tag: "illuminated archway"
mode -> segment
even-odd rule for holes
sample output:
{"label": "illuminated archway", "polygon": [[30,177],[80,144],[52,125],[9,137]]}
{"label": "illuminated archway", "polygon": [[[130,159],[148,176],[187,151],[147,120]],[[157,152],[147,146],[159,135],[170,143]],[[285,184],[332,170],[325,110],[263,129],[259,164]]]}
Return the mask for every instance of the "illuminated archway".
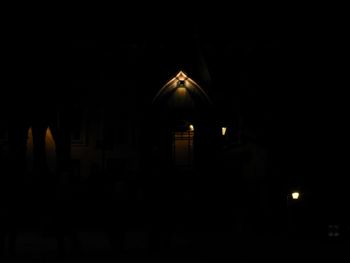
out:
{"label": "illuminated archway", "polygon": [[154,98],[152,103],[155,110],[155,114],[162,120],[158,123],[169,126],[165,128],[160,127],[159,130],[170,135],[165,137],[170,139],[173,141],[164,141],[160,142],[160,145],[169,145],[169,148],[165,149],[165,152],[170,151],[170,145],[171,147],[171,161],[174,166],[181,168],[189,168],[193,167],[194,161],[195,143],[196,125],[199,121],[203,109],[211,107],[212,103],[205,91],[192,79],[187,76],[182,70],[177,75],[168,81],[158,92]]}
{"label": "illuminated archway", "polygon": [[[156,95],[153,100],[153,104],[156,104],[166,100],[171,104],[168,106],[176,106],[183,107],[194,106],[190,104],[192,104],[200,102],[206,104],[211,105],[212,103],[210,99],[204,90],[192,79],[187,76],[183,71],[179,71],[179,73],[165,84],[159,91]],[[174,105],[177,103],[179,105]]]}

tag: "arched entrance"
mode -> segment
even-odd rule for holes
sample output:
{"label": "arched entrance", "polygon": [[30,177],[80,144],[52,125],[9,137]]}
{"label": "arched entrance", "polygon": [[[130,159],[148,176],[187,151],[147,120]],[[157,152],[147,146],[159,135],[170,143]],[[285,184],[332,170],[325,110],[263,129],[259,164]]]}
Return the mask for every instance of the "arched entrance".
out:
{"label": "arched entrance", "polygon": [[158,129],[161,133],[155,140],[162,152],[160,155],[167,156],[167,161],[171,167],[180,170],[191,170],[195,168],[196,152],[196,139],[197,133],[196,126],[201,123],[204,113],[211,105],[211,101],[203,89],[193,80],[187,76],[184,72],[180,71],[177,75],[165,84],[156,95],[153,101],[154,116],[158,124],[163,126]]}

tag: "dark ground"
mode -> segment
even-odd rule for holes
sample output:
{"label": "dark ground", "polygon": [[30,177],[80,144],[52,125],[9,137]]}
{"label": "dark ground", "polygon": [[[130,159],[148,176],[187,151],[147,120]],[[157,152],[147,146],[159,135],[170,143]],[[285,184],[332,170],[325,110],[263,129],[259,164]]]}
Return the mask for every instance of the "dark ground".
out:
{"label": "dark ground", "polygon": [[187,180],[186,185],[176,181],[157,183],[137,181],[120,181],[110,184],[107,179],[103,182],[64,182],[58,183],[46,182],[46,187],[33,181],[20,184],[15,189],[19,193],[16,197],[11,190],[11,201],[4,205],[2,211],[2,260],[17,261],[37,260],[47,262],[69,262],[82,261],[95,262],[200,262],[228,260],[238,262],[249,262],[257,260],[266,260],[278,262],[293,262],[297,260],[307,260],[324,259],[334,262],[346,262],[346,252],[349,246],[348,237],[343,235],[350,229],[341,229],[341,237],[327,237],[327,226],[314,227],[314,225],[295,221],[291,223],[292,215],[286,215],[277,227],[266,221],[252,220],[239,215],[250,211],[239,209],[233,200],[224,201],[214,197],[203,198],[204,194],[200,187],[193,187],[197,180]]}

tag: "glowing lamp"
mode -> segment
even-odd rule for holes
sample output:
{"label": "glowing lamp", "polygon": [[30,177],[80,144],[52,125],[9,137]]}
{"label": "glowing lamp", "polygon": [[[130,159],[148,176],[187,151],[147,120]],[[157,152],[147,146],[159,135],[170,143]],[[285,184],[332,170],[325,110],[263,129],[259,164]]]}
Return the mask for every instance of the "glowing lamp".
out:
{"label": "glowing lamp", "polygon": [[227,129],[227,127],[223,127],[221,128],[222,132],[222,135],[225,136]]}
{"label": "glowing lamp", "polygon": [[293,200],[298,200],[300,197],[300,193],[298,192],[292,192],[292,194],[291,195]]}
{"label": "glowing lamp", "polygon": [[178,87],[185,87],[185,80],[179,80],[178,83]]}

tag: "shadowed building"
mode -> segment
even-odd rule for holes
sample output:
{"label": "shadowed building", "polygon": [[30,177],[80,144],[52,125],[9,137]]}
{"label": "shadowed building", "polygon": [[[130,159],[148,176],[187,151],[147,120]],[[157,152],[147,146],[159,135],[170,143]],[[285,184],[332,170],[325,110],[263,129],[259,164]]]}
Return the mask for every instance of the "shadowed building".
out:
{"label": "shadowed building", "polygon": [[[308,186],[306,180],[294,164],[296,141],[290,122],[289,104],[285,102],[286,92],[282,87],[291,85],[285,77],[282,48],[278,40],[229,38],[228,34],[220,34],[205,21],[203,25],[169,22],[169,31],[164,32],[149,21],[124,31],[112,25],[91,30],[81,37],[65,38],[60,42],[45,43],[44,47],[37,42],[17,56],[27,63],[17,70],[15,86],[27,86],[20,94],[16,89],[7,90],[5,95],[9,99],[1,105],[0,156],[4,196],[16,193],[17,197],[6,204],[8,213],[4,225],[14,219],[10,229],[17,236],[27,228],[41,228],[41,224],[26,224],[20,208],[37,204],[37,211],[48,211],[30,219],[36,223],[46,216],[50,218],[44,231],[53,233],[58,239],[59,248],[64,252],[67,236],[77,244],[82,229],[101,229],[107,233],[112,247],[119,250],[142,251],[181,249],[190,250],[193,243],[195,252],[204,248],[218,251],[234,240],[249,240],[253,237],[283,235],[286,229],[285,214],[291,212],[293,220],[300,214],[307,215],[307,209],[286,196],[294,186]],[[304,226],[299,219],[290,223],[295,227]],[[21,109],[14,109],[15,102]]]}

